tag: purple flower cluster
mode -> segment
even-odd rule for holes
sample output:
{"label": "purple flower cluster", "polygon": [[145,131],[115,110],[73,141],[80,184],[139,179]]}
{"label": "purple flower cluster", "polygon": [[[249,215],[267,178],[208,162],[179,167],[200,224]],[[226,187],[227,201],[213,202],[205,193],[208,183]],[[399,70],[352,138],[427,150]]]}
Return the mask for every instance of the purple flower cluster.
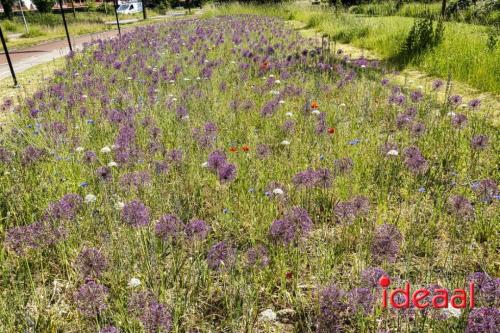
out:
{"label": "purple flower cluster", "polygon": [[74,294],[74,301],[79,311],[84,315],[88,317],[95,317],[102,312],[108,308],[107,299],[109,295],[108,289],[104,286],[98,283],[93,280],[89,280],[81,286]]}
{"label": "purple flower cluster", "polygon": [[227,243],[223,241],[215,244],[209,249],[207,256],[207,263],[209,268],[213,270],[220,270],[232,267],[235,262],[236,258],[236,250]]}
{"label": "purple flower cluster", "polygon": [[427,160],[423,157],[418,147],[413,146],[405,149],[404,154],[405,152],[405,163],[408,169],[415,174],[421,174],[426,172],[429,168]]}
{"label": "purple flower cluster", "polygon": [[78,270],[82,277],[87,278],[96,278],[100,277],[103,272],[107,269],[108,265],[106,258],[101,251],[95,248],[84,248],[79,254],[76,259],[76,266]]}
{"label": "purple flower cluster", "polygon": [[306,170],[298,173],[293,176],[292,181],[296,187],[313,188],[311,187],[326,188],[331,187],[332,183],[332,176],[330,170],[326,168],[319,168],[315,170],[311,168],[309,168]]}
{"label": "purple flower cluster", "polygon": [[375,262],[381,262],[386,261],[394,263],[400,251],[400,247],[402,239],[402,235],[396,226],[391,224],[383,224],[376,227],[372,243],[371,250],[373,258]]}
{"label": "purple flower cluster", "polygon": [[269,232],[271,239],[286,244],[290,244],[306,237],[312,229],[312,221],[305,209],[300,207],[294,207],[285,213],[284,217],[279,220],[275,220],[270,227]]}
{"label": "purple flower cluster", "polygon": [[130,226],[135,227],[139,227],[144,226],[149,224],[150,220],[150,212],[149,208],[144,205],[143,203],[138,200],[133,200],[133,201],[126,203],[121,212],[121,218],[124,223]]}
{"label": "purple flower cluster", "polygon": [[474,208],[469,200],[463,196],[459,195],[453,195],[448,200],[448,208],[450,212],[458,218],[465,220],[471,220],[474,216]]}
{"label": "purple flower cluster", "polygon": [[26,226],[19,226],[9,229],[6,234],[5,246],[20,255],[24,254],[30,249],[35,249],[44,248],[54,244],[63,239],[67,236],[67,230],[62,226],[56,227],[49,223],[45,222],[36,222]]}
{"label": "purple flower cluster", "polygon": [[236,166],[233,164],[228,162],[225,154],[221,150],[216,150],[211,153],[208,157],[207,162],[209,169],[217,174],[220,182],[225,183],[230,182],[234,180],[237,174]]}
{"label": "purple flower cluster", "polygon": [[149,333],[166,332],[170,332],[173,327],[172,316],[170,311],[165,305],[161,303],[149,292],[138,292],[140,293],[133,294],[129,302],[128,307],[129,311],[136,316],[142,324],[145,331]]}
{"label": "purple flower cluster", "polygon": [[351,223],[356,217],[360,217],[365,215],[369,212],[370,208],[370,204],[368,199],[364,196],[357,196],[349,201],[338,202],[334,208],[334,213],[336,217],[339,222]]}

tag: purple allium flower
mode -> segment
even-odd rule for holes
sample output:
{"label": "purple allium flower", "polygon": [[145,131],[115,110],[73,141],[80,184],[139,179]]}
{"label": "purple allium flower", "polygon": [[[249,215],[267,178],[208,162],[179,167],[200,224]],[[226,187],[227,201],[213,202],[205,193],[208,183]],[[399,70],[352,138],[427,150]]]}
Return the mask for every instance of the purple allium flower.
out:
{"label": "purple allium flower", "polygon": [[259,159],[264,159],[270,156],[271,152],[271,150],[269,146],[265,144],[258,144],[256,147],[256,154]]}
{"label": "purple allium flower", "polygon": [[463,196],[459,195],[453,195],[448,200],[448,208],[450,212],[458,218],[465,220],[473,219],[474,215],[474,208],[469,200]]}
{"label": "purple allium flower", "polygon": [[30,145],[23,151],[21,159],[21,162],[23,166],[27,166],[32,164],[36,162],[42,158],[46,155],[46,151],[44,149],[40,149]]}
{"label": "purple allium flower", "polygon": [[425,173],[428,169],[428,163],[426,160],[422,155],[418,147],[413,146],[405,149],[405,163],[410,171],[411,171],[416,174],[418,174]]}
{"label": "purple allium flower", "polygon": [[217,243],[210,248],[207,255],[207,259],[208,267],[213,270],[220,270],[224,268],[228,268],[232,266],[235,262],[236,250],[229,245],[222,241]]}
{"label": "purple allium flower", "polygon": [[411,100],[415,103],[419,102],[423,99],[423,95],[421,91],[420,90],[416,90],[411,93]]}
{"label": "purple allium flower", "polygon": [[350,201],[355,215],[358,216],[367,215],[370,210],[370,202],[368,198],[364,196],[356,196]]}
{"label": "purple allium flower", "polygon": [[336,159],[334,162],[334,167],[335,173],[336,175],[340,175],[347,174],[351,172],[353,167],[353,162],[351,158],[346,157],[344,158]]}
{"label": "purple allium flower", "polygon": [[350,223],[352,223],[355,217],[355,211],[353,206],[351,202],[347,201],[343,202],[340,202],[336,204],[334,208],[334,212],[336,217],[339,222]]}
{"label": "purple allium flower", "polygon": [[413,124],[412,123],[411,130],[410,128],[412,134],[417,137],[418,137],[424,134],[426,129],[425,125],[421,122],[417,122]]}
{"label": "purple allium flower", "polygon": [[94,317],[96,316],[107,308],[108,289],[104,285],[99,284],[92,280],[89,280],[78,289],[74,294],[74,300],[79,311],[84,315],[88,317]]}
{"label": "purple allium flower", "polygon": [[444,83],[443,82],[443,81],[438,79],[433,82],[432,87],[433,90],[437,90],[442,87]]}
{"label": "purple allium flower", "polygon": [[489,139],[487,136],[483,135],[475,135],[471,140],[471,147],[476,150],[480,150],[484,149],[488,146],[489,140]]}
{"label": "purple allium flower", "polygon": [[99,249],[93,248],[84,248],[79,254],[76,259],[76,266],[82,277],[87,278],[96,278],[100,277],[103,272],[107,269],[108,263],[105,257]]}
{"label": "purple allium flower", "polygon": [[133,188],[138,189],[150,185],[151,181],[151,178],[149,173],[144,171],[136,171],[138,172],[133,172],[125,174],[120,177],[120,185],[125,189],[129,189]]}
{"label": "purple allium flower", "polygon": [[134,227],[138,227],[143,226],[149,224],[150,216],[149,208],[147,207],[141,202],[137,200],[133,200],[124,206],[121,212],[121,218],[124,223],[130,226]]}
{"label": "purple allium flower", "polygon": [[170,310],[163,304],[159,302],[150,291],[134,293],[128,305],[129,311],[139,319],[143,326],[146,332],[150,333],[165,332],[170,332],[172,329],[172,316]]}
{"label": "purple allium flower", "polygon": [[402,114],[398,114],[396,118],[396,125],[398,129],[401,129],[407,127],[411,124],[412,118],[412,117],[404,113],[400,113]]}
{"label": "purple allium flower", "polygon": [[388,275],[382,268],[378,267],[369,267],[362,271],[361,276],[361,281],[363,286],[374,289],[379,287],[379,279],[383,276],[388,276]]}
{"label": "purple allium flower", "polygon": [[230,163],[226,163],[221,165],[217,168],[217,172],[219,179],[220,183],[225,183],[233,181],[236,177],[237,173],[236,166]]}
{"label": "purple allium flower", "polygon": [[481,103],[482,102],[478,99],[475,99],[471,100],[468,104],[468,105],[471,109],[475,109],[479,107]]}
{"label": "purple allium flower", "polygon": [[114,326],[106,326],[99,330],[99,333],[120,333],[121,331],[117,328]]}
{"label": "purple allium flower", "polygon": [[389,79],[385,78],[384,77],[381,81],[381,85],[384,86],[385,86],[389,83]]}
{"label": "purple allium flower", "polygon": [[342,332],[345,328],[345,318],[348,308],[345,299],[345,292],[337,287],[334,283],[333,285],[328,286],[321,291],[319,297],[319,302],[320,312],[317,319],[317,333],[331,333]]}
{"label": "purple allium flower", "polygon": [[7,164],[11,162],[13,157],[14,156],[12,152],[3,147],[0,147],[0,163]]}
{"label": "purple allium flower", "polygon": [[95,152],[93,151],[86,151],[83,156],[83,161],[86,163],[92,163],[96,161],[97,160],[97,156]]}
{"label": "purple allium flower", "polygon": [[266,267],[269,263],[268,251],[266,247],[262,245],[258,245],[251,248],[247,251],[246,256],[247,264],[250,266]]}
{"label": "purple allium flower", "polygon": [[320,168],[315,171],[314,178],[314,182],[315,186],[322,188],[326,188],[331,187],[332,183],[332,176],[330,170],[326,168]]}
{"label": "purple allium flower", "polygon": [[155,161],[154,164],[154,168],[156,173],[159,174],[165,174],[167,173],[169,169],[169,165],[168,162],[164,161]]}
{"label": "purple allium flower", "polygon": [[499,194],[498,186],[496,182],[492,179],[483,179],[478,183],[474,190],[479,199],[484,202],[491,202],[493,198]]}
{"label": "purple allium flower", "polygon": [[180,149],[171,149],[165,153],[165,156],[167,160],[169,163],[177,165],[181,163],[183,159],[183,151]]}
{"label": "purple allium flower", "polygon": [[389,262],[395,262],[400,250],[400,245],[402,240],[402,236],[400,232],[396,226],[391,224],[383,224],[376,227],[372,243],[371,250],[373,258],[377,262],[381,262],[385,260]]}
{"label": "purple allium flower", "polygon": [[111,179],[112,177],[111,170],[110,168],[105,166],[100,166],[96,171],[96,175],[100,180],[107,181]]}
{"label": "purple allium flower", "polygon": [[455,114],[454,116],[453,114],[451,121],[452,125],[456,128],[462,128],[466,125],[467,121],[467,117],[463,114]]}
{"label": "purple allium flower", "polygon": [[293,133],[295,128],[295,122],[292,120],[289,119],[284,122],[282,127],[285,132],[289,133]]}
{"label": "purple allium flower", "polygon": [[302,238],[306,238],[312,228],[312,221],[305,209],[300,207],[294,207],[285,213],[284,219],[279,220],[275,220],[270,227],[269,234],[273,240],[281,242],[285,244],[289,244]]}
{"label": "purple allium flower", "polygon": [[186,107],[181,105],[182,106],[178,106],[176,110],[177,117],[181,119],[186,117],[187,115],[188,117],[188,111]]}
{"label": "purple allium flower", "polygon": [[497,333],[500,326],[500,309],[493,307],[481,307],[472,309],[469,315],[466,328],[465,333]]}
{"label": "purple allium flower", "polygon": [[363,310],[364,314],[368,314],[372,311],[375,301],[375,296],[372,289],[366,288],[356,288],[347,293],[349,311],[355,313]]}
{"label": "purple allium flower", "polygon": [[185,228],[186,236],[188,239],[195,240],[204,240],[207,236],[211,229],[210,227],[205,221],[196,219],[192,219],[186,226]]}
{"label": "purple allium flower", "polygon": [[19,255],[22,255],[30,249],[34,249],[43,248],[51,245],[66,237],[67,233],[64,227],[56,227],[49,223],[40,222],[36,222],[29,225],[13,227],[6,232],[5,244],[7,248],[11,249]]}
{"label": "purple allium flower", "polygon": [[156,236],[165,241],[172,239],[176,239],[183,235],[184,229],[184,225],[180,219],[176,215],[166,214],[161,217],[156,224],[155,228],[155,232]]}
{"label": "purple allium flower", "polygon": [[218,168],[223,165],[226,164],[227,158],[225,154],[225,153],[220,150],[215,150],[217,151],[214,151],[209,155],[207,160],[208,168],[213,171],[217,171]]}
{"label": "purple allium flower", "polygon": [[462,97],[459,95],[453,95],[448,97],[448,102],[453,105],[455,106],[459,105],[462,101]]}
{"label": "purple allium flower", "polygon": [[315,182],[315,172],[311,167],[306,170],[298,173],[293,176],[292,181],[293,182],[295,186],[304,187],[310,187],[314,186]]}
{"label": "purple allium flower", "polygon": [[44,218],[51,220],[70,220],[74,219],[78,210],[83,204],[83,199],[79,195],[70,193],[65,195],[61,199],[54,203],[51,203],[45,213]]}
{"label": "purple allium flower", "polygon": [[490,276],[484,272],[477,272],[469,274],[467,281],[474,283],[475,290],[478,297],[485,305],[496,306],[500,306],[500,279],[496,279]]}

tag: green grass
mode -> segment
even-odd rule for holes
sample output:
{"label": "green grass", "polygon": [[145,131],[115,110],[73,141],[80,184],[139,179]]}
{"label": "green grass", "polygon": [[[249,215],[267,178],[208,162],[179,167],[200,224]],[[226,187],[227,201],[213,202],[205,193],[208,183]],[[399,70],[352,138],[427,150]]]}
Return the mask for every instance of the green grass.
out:
{"label": "green grass", "polygon": [[[275,16],[291,20],[297,20],[306,24],[308,28],[313,28],[332,37],[334,40],[370,50],[384,60],[392,60],[395,65],[400,62],[397,57],[401,47],[415,19],[410,17],[390,16],[372,17],[360,16],[329,9],[321,9],[297,8],[292,5],[262,7],[233,5],[226,7],[219,8],[215,11],[220,14],[237,13],[248,13]],[[500,61],[500,46],[492,52],[487,48],[487,36],[488,28],[484,26],[453,22],[446,22],[443,42],[435,48],[412,60],[409,66],[434,75],[446,78],[450,74],[453,80],[466,83],[479,90],[492,92],[496,94],[500,94]]]}
{"label": "green grass", "polygon": [[[21,17],[17,16],[12,20],[0,20],[0,26],[6,31],[10,33],[22,33],[21,38],[12,39],[8,39],[7,46],[11,49],[18,49],[23,48],[53,40],[65,38],[65,31],[60,14],[50,14],[26,13],[26,18],[29,28],[27,33]],[[76,18],[71,11],[66,12],[66,17],[70,34],[72,36],[76,36],[116,29],[116,25],[107,25],[103,23],[111,21],[114,22],[116,19],[111,8],[108,14],[97,12],[76,12]],[[151,20],[142,21],[142,12],[130,15],[124,15],[120,16],[120,20],[133,19],[141,19],[139,22],[128,24],[125,26],[137,26],[151,23]],[[158,15],[156,11],[148,9],[148,13],[149,17]],[[0,50],[4,49],[0,44]]]}
{"label": "green grass", "polygon": [[[394,82],[382,86],[382,72],[343,65],[340,58],[328,60],[343,71],[317,71],[318,57],[311,55],[300,60],[287,61],[288,56],[314,47],[282,22],[243,16],[232,18],[175,22],[136,31],[131,37],[112,41],[75,55],[50,82],[41,85],[39,94],[20,101],[20,108],[13,112],[13,126],[2,132],[0,174],[0,332],[97,332],[106,325],[118,326],[122,332],[146,332],[141,317],[128,309],[131,298],[138,292],[149,292],[173,314],[173,333],[193,332],[312,333],[318,320],[322,290],[333,283],[347,292],[362,286],[361,271],[378,265],[390,275],[396,288],[409,279],[414,287],[438,283],[447,289],[462,288],[469,273],[482,270],[498,278],[498,200],[484,203],[471,186],[475,180],[498,179],[498,130],[480,112],[437,102],[433,91],[423,87],[424,99],[414,103],[409,98],[412,89],[401,85],[407,104],[400,106],[388,104]],[[376,332],[381,328],[393,332],[464,332],[469,310],[462,311],[459,318],[442,319],[416,313],[415,318],[382,309],[378,294],[373,312],[337,313],[346,332]],[[306,209],[313,222],[311,232],[288,246],[269,236],[270,225],[295,205]],[[165,214],[174,214],[185,222],[193,218],[205,220],[211,227],[206,239],[192,240],[181,233],[176,237],[159,237],[156,232],[157,220]],[[109,290],[105,308],[93,316],[84,313],[75,294],[91,278]],[[67,229],[67,237],[30,250],[31,241],[48,240],[35,232],[33,240],[15,236],[14,229],[37,221]],[[395,226],[402,235],[379,239],[395,246],[396,262],[377,258],[371,253],[377,230],[383,222]],[[309,168],[325,168],[335,173],[330,186],[303,189],[292,182],[293,176]],[[215,149],[225,151],[228,161],[237,167],[237,176],[232,182],[221,182],[215,173],[202,166]],[[139,228],[129,225],[119,204],[139,200],[149,208],[150,223]],[[227,259],[219,270],[208,268],[207,252],[222,240],[236,250],[234,265]],[[88,274],[81,268],[81,250],[92,246],[108,260],[101,274]],[[360,195],[366,196],[370,204],[369,212],[345,219],[338,216],[338,204]],[[475,217],[465,221],[450,210],[449,199],[461,194],[474,204]],[[429,170],[416,174],[407,169],[404,151],[417,145],[428,164]],[[413,107],[417,110],[412,122],[425,124],[426,131],[418,137],[407,128],[398,128],[396,118]],[[290,324],[258,321],[259,313],[267,309],[296,311]],[[269,69],[235,51],[235,31],[241,31],[240,50],[256,50],[258,57],[273,49]],[[210,121],[217,125],[216,138],[208,149],[192,133]],[[258,244],[268,248],[269,265],[250,265],[246,252]],[[95,195],[96,202],[58,205],[58,200],[67,194]],[[491,143],[482,151],[471,150],[470,139],[479,133],[488,136]],[[150,181],[130,187],[123,180],[140,171],[150,176]],[[448,112],[465,113],[469,122],[461,129],[453,127]],[[352,171],[334,171],[336,159],[352,158]],[[96,170],[116,160],[109,180],[102,180]],[[387,156],[380,147],[388,142],[398,144],[399,156]],[[28,145],[43,148],[46,154],[30,163]],[[273,181],[278,181],[286,196],[265,195]],[[170,161],[165,152],[175,148],[183,149],[182,162]],[[261,116],[263,105],[281,99],[273,115]],[[270,156],[262,160],[255,151],[259,144],[270,145]],[[316,100],[325,118],[303,109]],[[282,128],[285,120],[295,120],[295,131],[285,132]],[[321,118],[336,132],[316,131]],[[97,159],[84,163],[84,151],[96,151]],[[122,162],[118,153],[128,147],[134,153]],[[156,172],[157,162],[169,162],[168,172]],[[182,71],[171,84],[168,77],[177,65]],[[195,79],[210,65],[211,77]],[[28,252],[15,253],[16,238]],[[132,276],[141,280],[141,286],[127,286]],[[349,83],[338,85],[352,71],[356,74]],[[181,107],[187,107],[189,118],[176,114]],[[75,211],[57,218],[46,213]],[[486,306],[487,302],[478,299],[476,306]],[[346,300],[336,298],[331,307]],[[12,153],[11,161],[6,160],[6,151]],[[113,67],[115,61],[121,62],[121,69]]]}

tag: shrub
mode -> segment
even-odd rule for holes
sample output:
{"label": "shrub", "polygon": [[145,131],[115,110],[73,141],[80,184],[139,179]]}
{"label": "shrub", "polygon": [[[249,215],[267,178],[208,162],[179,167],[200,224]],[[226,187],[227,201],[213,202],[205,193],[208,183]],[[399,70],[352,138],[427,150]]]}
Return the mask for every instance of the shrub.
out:
{"label": "shrub", "polygon": [[442,39],[444,31],[444,27],[442,22],[440,19],[434,28],[434,22],[432,18],[425,18],[423,19],[419,19],[415,21],[402,46],[400,56],[404,62],[408,62],[412,58],[434,47],[440,43]]}
{"label": "shrub", "polygon": [[46,34],[38,28],[32,27],[31,27],[28,32],[22,34],[21,37],[24,38],[32,38],[42,36]]}
{"label": "shrub", "polygon": [[52,9],[55,3],[55,0],[33,0],[33,2],[35,5],[39,13],[48,13],[52,12]]}

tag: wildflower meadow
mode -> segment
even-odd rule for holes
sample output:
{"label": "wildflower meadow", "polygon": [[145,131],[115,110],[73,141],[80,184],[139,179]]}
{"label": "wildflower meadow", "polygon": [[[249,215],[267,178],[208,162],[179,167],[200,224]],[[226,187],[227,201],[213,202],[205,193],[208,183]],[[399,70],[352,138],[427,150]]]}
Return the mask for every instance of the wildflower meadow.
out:
{"label": "wildflower meadow", "polygon": [[[64,66],[42,88],[23,100],[5,99],[0,106],[13,120],[0,133],[0,332],[9,332],[401,332],[444,332],[495,333],[500,331],[499,225],[499,130],[491,121],[494,111],[483,106],[480,99],[468,99],[453,92],[453,83],[439,80],[415,89],[388,80],[389,70],[376,61],[351,57],[312,38],[305,38],[280,19],[255,14],[187,18],[137,28],[112,39],[95,41],[66,57]],[[415,298],[400,292],[394,298],[395,305],[409,302],[406,307],[382,306],[392,290],[406,286],[425,289],[428,307],[421,308]],[[457,289],[468,295],[456,303]],[[440,301],[430,306],[430,300],[441,294]],[[445,102],[435,96],[445,90]]]}

